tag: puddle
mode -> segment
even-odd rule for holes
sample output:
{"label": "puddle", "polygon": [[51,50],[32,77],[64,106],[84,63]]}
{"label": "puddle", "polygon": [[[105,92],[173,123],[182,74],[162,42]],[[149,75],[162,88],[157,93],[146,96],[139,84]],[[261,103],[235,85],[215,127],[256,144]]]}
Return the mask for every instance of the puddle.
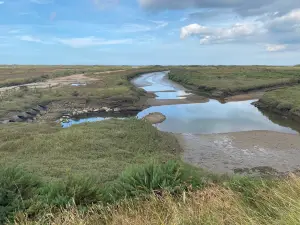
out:
{"label": "puddle", "polygon": [[287,126],[275,124],[265,116],[255,107],[250,104],[256,100],[253,100],[234,102],[223,104],[216,100],[211,100],[207,103],[187,104],[157,106],[151,107],[139,113],[137,118],[140,118],[152,112],[160,112],[166,116],[166,121],[156,125],[158,129],[163,131],[177,133],[209,134],[216,133],[222,133],[257,130],[266,130],[297,134],[296,130],[289,128],[288,123]]}
{"label": "puddle", "polygon": [[61,126],[64,128],[67,128],[72,126],[73,125],[85,123],[90,122],[94,122],[106,120],[111,119],[110,117],[105,118],[103,117],[91,117],[93,118],[89,118],[75,119],[69,119],[68,122],[61,122]]}
{"label": "puddle", "polygon": [[137,113],[136,112],[118,113],[108,113],[102,112],[104,113],[88,113],[78,117],[66,119],[63,119],[66,121],[61,121],[60,123],[62,128],[67,128],[72,126],[73,125],[81,124],[86,123],[102,121],[112,119],[121,119],[121,120],[129,118],[136,117]]}
{"label": "puddle", "polygon": [[82,86],[86,86],[86,83],[75,83],[71,84],[71,86],[76,86],[74,87]]}

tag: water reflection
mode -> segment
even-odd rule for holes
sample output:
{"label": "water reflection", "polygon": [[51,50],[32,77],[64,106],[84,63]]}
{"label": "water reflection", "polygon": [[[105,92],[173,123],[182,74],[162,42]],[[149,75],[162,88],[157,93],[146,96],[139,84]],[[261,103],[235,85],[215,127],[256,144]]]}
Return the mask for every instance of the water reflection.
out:
{"label": "water reflection", "polygon": [[135,86],[143,88],[145,91],[149,92],[153,92],[157,95],[156,99],[185,99],[188,95],[192,94],[188,92],[181,86],[167,79],[167,73],[169,72],[158,72],[156,73],[151,73],[142,75],[134,79],[132,82]]}
{"label": "water reflection", "polygon": [[256,130],[268,130],[289,133],[297,133],[296,131],[288,127],[278,125],[274,123],[266,117],[255,107],[250,104],[256,100],[236,102],[231,102],[226,104],[222,104],[214,99],[206,103],[190,104],[159,106],[148,108],[137,115],[140,118],[152,112],[161,112],[168,118],[162,123],[157,125],[158,129],[169,132],[180,133],[211,134],[209,133],[221,133]]}

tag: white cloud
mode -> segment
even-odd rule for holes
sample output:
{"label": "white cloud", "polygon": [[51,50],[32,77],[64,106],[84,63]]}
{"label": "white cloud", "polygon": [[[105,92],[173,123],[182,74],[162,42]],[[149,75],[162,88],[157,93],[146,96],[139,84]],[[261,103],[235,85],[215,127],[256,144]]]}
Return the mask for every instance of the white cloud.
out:
{"label": "white cloud", "polygon": [[266,44],[265,47],[268,52],[276,52],[285,50],[287,47],[286,45],[280,44]]}
{"label": "white cloud", "polygon": [[28,35],[24,35],[22,36],[18,36],[19,39],[23,41],[33,42],[40,43],[44,43],[42,40],[36,37],[35,37]]}
{"label": "white cloud", "polygon": [[263,30],[258,23],[238,23],[229,27],[221,28],[206,27],[198,24],[193,24],[186,26],[181,29],[180,38],[183,39],[193,35],[196,35],[200,37],[200,43],[203,44],[219,43],[231,41],[235,41],[242,38],[246,38],[254,35],[258,33],[262,33],[264,31]]}
{"label": "white cloud", "polygon": [[55,40],[60,43],[75,48],[81,48],[94,46],[109,45],[128,44],[130,44],[134,41],[131,39],[125,39],[109,40],[98,38],[91,36],[92,37],[76,38],[69,38],[65,39],[57,38]]}
{"label": "white cloud", "polygon": [[292,31],[299,28],[300,24],[300,7],[299,9],[295,9],[284,15],[276,17],[268,21],[267,21],[266,25],[269,30],[277,31],[281,32],[282,31]]}
{"label": "white cloud", "polygon": [[203,26],[199,24],[191,24],[181,28],[180,37],[182,39],[192,36],[196,36],[200,39],[200,44],[212,44],[229,42],[259,43],[277,43],[275,44],[269,44],[263,45],[266,50],[271,52],[287,50],[291,51],[295,51],[299,49],[300,41],[300,8],[298,9],[294,9],[284,14],[280,14],[276,12],[267,14],[261,17],[256,17],[256,20],[243,19],[242,22],[225,27],[221,24],[218,26]]}
{"label": "white cloud", "polygon": [[0,5],[4,4],[4,1],[0,1]]}
{"label": "white cloud", "polygon": [[187,26],[181,28],[180,38],[183,39],[184,39],[192,35],[201,34],[203,35],[211,33],[211,31],[208,27],[202,26],[198,24],[191,24]]}

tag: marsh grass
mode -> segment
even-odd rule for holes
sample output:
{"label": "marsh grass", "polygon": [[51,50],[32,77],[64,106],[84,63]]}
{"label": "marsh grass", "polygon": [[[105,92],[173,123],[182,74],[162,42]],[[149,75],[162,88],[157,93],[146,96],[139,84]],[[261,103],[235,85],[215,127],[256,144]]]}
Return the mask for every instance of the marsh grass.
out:
{"label": "marsh grass", "polygon": [[71,127],[67,129],[63,129],[57,124],[14,124],[7,126],[0,126],[0,165],[12,166],[19,165],[27,171],[34,172],[45,179],[50,180],[65,179],[71,174],[82,177],[89,175],[95,178],[95,182],[103,183],[114,180],[128,165],[144,163],[151,159],[155,160],[176,159],[180,150],[176,139],[170,135],[159,131],[150,124],[136,119],[129,119],[127,120],[109,120],[100,122],[77,125]]}
{"label": "marsh grass", "polygon": [[[154,69],[150,67],[146,67],[141,69],[129,69],[125,71],[113,73],[98,73],[97,67],[90,69],[87,68],[86,76],[97,78],[99,80],[79,88],[70,86],[42,88],[28,88],[27,90],[19,89],[8,90],[4,92],[0,92],[0,117],[7,115],[10,112],[26,110],[36,106],[38,104],[48,104],[55,101],[75,101],[79,100],[94,101],[92,100],[99,101],[112,97],[122,102],[122,101],[134,103],[138,101],[141,95],[145,94],[133,86],[129,81],[129,79],[143,73],[154,71]],[[73,74],[72,70],[67,75]],[[63,74],[55,76],[67,76]],[[100,72],[103,72],[101,67]],[[62,73],[67,73],[63,71]]]}
{"label": "marsh grass", "polygon": [[169,78],[174,81],[181,83],[185,85],[189,85],[197,89],[206,91],[207,93],[211,93],[215,91],[223,92],[223,95],[231,95],[239,92],[243,92],[276,86],[280,86],[298,84],[300,80],[300,74],[299,76],[300,69],[296,67],[278,67],[256,66],[198,66],[193,67],[179,67],[171,68],[171,73],[169,74]]}
{"label": "marsh grass", "polygon": [[293,114],[297,116],[300,116],[300,97],[299,99],[300,93],[300,86],[296,86],[294,87],[284,88],[267,92],[264,95],[260,100],[263,103],[268,107],[273,108],[271,109],[276,109],[285,113],[289,113]]}

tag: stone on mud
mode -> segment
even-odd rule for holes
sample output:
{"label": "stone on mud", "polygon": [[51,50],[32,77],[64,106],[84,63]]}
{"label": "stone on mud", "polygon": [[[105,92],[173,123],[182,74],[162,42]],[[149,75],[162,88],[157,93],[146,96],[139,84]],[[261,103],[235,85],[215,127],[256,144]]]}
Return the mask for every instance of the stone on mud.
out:
{"label": "stone on mud", "polygon": [[159,112],[153,112],[155,113],[151,113],[142,118],[142,119],[147,121],[151,123],[151,124],[155,124],[163,122],[166,118],[166,116]]}

